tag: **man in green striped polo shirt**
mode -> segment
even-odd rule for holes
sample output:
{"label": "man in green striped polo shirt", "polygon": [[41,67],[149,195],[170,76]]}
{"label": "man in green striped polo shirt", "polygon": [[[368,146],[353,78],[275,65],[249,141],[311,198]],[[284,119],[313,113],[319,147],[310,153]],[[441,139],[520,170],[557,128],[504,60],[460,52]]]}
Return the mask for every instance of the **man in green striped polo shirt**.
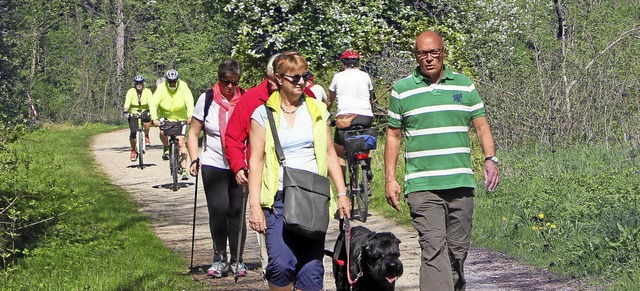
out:
{"label": "man in green striped polo shirt", "polygon": [[387,202],[398,211],[401,188],[395,177],[402,136],[404,131],[406,171],[404,186],[404,194],[409,207],[414,226],[418,232],[422,253],[422,261],[420,269],[420,290],[466,290],[463,268],[470,242],[475,182],[471,164],[469,129],[470,125],[474,127],[486,158],[483,170],[485,185],[489,191],[495,190],[500,180],[493,138],[483,104],[473,83],[468,77],[451,71],[443,62],[446,56],[446,49],[442,38],[437,32],[425,31],[418,36],[415,43],[415,55],[418,65],[411,75],[398,81],[394,85],[389,104],[387,136],[384,157]]}

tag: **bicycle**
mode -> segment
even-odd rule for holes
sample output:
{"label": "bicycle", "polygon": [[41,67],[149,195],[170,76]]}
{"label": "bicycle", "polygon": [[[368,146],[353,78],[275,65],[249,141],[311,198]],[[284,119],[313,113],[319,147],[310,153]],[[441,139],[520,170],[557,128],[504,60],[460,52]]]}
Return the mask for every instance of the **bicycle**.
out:
{"label": "bicycle", "polygon": [[171,188],[174,192],[175,191],[179,190],[178,177],[181,173],[183,169],[180,162],[180,152],[179,141],[178,136],[184,136],[186,128],[186,122],[182,121],[170,121],[161,119],[160,130],[162,130],[165,135],[169,137],[169,166],[173,181],[173,184]]}
{"label": "bicycle", "polygon": [[349,174],[348,189],[352,207],[351,212],[352,219],[356,218],[362,222],[366,222],[368,214],[369,198],[371,196],[370,181],[372,179],[370,150],[376,149],[377,139],[377,127],[368,128],[356,127],[356,128],[342,131],[344,142],[346,161]]}
{"label": "bicycle", "polygon": [[146,153],[146,148],[144,127],[143,125],[144,121],[150,121],[150,115],[148,111],[137,110],[139,111],[132,113],[127,114],[137,119],[138,126],[136,136],[136,150],[138,162],[138,166],[140,169],[144,169],[143,155]]}

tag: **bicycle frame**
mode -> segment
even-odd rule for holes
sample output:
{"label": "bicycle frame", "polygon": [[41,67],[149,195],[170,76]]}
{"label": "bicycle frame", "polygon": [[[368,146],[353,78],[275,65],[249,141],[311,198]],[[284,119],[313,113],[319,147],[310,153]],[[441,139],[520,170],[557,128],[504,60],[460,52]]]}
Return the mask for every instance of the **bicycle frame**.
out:
{"label": "bicycle frame", "polygon": [[366,222],[368,214],[369,197],[371,193],[370,184],[371,174],[370,167],[371,161],[370,154],[370,150],[366,148],[366,144],[359,140],[347,140],[350,138],[371,131],[367,128],[359,128],[357,129],[343,131],[346,159],[347,164],[349,171],[349,180],[347,184],[352,207],[351,211],[352,218],[356,218],[362,222]]}
{"label": "bicycle frame", "polygon": [[131,114],[137,120],[138,126],[136,136],[136,151],[138,155],[139,168],[144,169],[143,155],[146,153],[146,148],[144,130],[144,124],[142,121],[144,114],[149,114],[139,110],[135,113]]}
{"label": "bicycle frame", "polygon": [[[162,121],[160,128],[169,138],[169,166],[173,181],[172,190],[176,192],[179,188],[178,180],[178,176],[182,171],[180,160],[180,154],[179,141],[178,136],[184,136],[185,132],[186,123],[184,121],[172,122],[166,121]],[[175,126],[179,126],[179,130],[176,130]]]}

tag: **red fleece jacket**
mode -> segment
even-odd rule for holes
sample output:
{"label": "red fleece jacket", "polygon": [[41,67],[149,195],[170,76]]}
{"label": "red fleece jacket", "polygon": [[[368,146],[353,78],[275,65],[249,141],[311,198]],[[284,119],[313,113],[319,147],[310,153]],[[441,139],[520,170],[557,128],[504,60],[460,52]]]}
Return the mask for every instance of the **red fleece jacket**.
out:
{"label": "red fleece jacket", "polygon": [[[269,86],[269,82],[266,77],[261,84],[251,88],[245,92],[235,108],[232,115],[228,121],[225,136],[225,145],[224,152],[230,166],[231,170],[235,173],[244,168],[248,168],[249,153],[248,140],[251,124],[251,116],[257,107],[263,105],[268,99],[270,95],[268,90]],[[306,94],[309,96],[315,98],[312,92]]]}

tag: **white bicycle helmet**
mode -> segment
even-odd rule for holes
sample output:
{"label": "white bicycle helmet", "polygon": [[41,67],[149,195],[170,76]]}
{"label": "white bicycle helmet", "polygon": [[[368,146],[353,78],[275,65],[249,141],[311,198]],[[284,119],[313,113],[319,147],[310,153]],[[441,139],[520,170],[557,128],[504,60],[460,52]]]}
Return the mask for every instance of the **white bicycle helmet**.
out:
{"label": "white bicycle helmet", "polygon": [[165,76],[168,81],[176,81],[179,77],[179,73],[175,69],[171,69],[166,72]]}
{"label": "white bicycle helmet", "polygon": [[145,80],[143,76],[137,75],[139,76],[135,76],[134,78],[134,82],[139,83],[144,82]]}

